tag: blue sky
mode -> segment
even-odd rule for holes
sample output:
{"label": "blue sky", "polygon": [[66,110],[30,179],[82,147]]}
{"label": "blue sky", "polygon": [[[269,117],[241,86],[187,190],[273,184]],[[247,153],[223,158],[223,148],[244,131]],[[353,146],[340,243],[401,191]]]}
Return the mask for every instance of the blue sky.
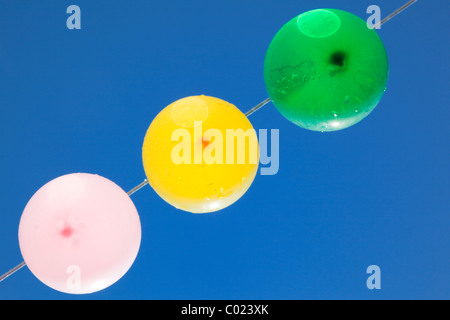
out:
{"label": "blue sky", "polygon": [[[386,94],[371,115],[355,126],[339,132],[321,133],[304,130],[285,120],[270,103],[249,118],[256,129],[280,129],[280,168],[278,174],[271,176],[258,175],[248,192],[235,204],[218,213],[195,215],[180,211],[168,205],[148,186],[132,196],[142,222],[142,242],[137,259],[127,274],[114,285],[97,293],[81,296],[63,294],[45,286],[25,267],[0,284],[0,299],[450,299],[450,245],[449,164],[450,156],[449,61],[448,22],[450,3],[445,0],[426,1],[422,0],[378,30],[386,47],[390,63],[390,75]],[[200,94],[222,98],[246,111],[267,97],[263,79],[263,65],[265,52],[273,36],[284,23],[304,11],[326,7],[347,10],[365,19],[368,5],[377,4],[385,16],[403,4],[405,0],[292,1],[288,0],[168,1],[0,1],[0,201],[0,274],[22,262],[17,236],[20,215],[29,199],[45,183],[61,175],[76,172],[94,173],[109,178],[127,191],[145,179],[141,160],[141,147],[147,127],[162,108],[179,98]],[[82,14],[82,30],[68,30],[66,8],[72,4],[80,6]],[[374,264],[381,267],[381,290],[368,290],[366,268]]]}

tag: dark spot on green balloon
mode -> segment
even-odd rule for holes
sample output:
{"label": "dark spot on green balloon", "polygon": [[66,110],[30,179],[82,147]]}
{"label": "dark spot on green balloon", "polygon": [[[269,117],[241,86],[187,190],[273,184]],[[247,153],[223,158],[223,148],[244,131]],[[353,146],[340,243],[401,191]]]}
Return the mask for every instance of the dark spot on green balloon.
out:
{"label": "dark spot on green balloon", "polygon": [[340,51],[336,51],[338,52],[333,53],[330,58],[330,63],[334,65],[339,67],[343,67],[345,65],[346,59],[347,58],[345,53]]}

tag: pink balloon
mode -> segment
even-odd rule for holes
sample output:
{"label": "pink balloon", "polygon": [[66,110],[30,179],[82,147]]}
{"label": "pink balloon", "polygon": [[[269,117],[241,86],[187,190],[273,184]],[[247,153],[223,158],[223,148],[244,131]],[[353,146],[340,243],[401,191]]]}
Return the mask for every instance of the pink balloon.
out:
{"label": "pink balloon", "polygon": [[20,247],[25,263],[34,275],[47,286],[62,292],[80,294],[92,293],[103,289],[118,281],[130,268],[138,254],[141,238],[141,225],[137,210],[128,195],[112,181],[97,175],[77,173],[63,176],[50,181],[35,193],[28,203],[21,217],[18,234]]}

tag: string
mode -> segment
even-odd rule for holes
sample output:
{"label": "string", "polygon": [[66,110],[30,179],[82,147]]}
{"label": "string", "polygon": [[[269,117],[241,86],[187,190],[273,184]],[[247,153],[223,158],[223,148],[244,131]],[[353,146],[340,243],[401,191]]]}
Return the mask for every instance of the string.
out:
{"label": "string", "polygon": [[128,196],[130,196],[141,189],[142,188],[149,183],[147,179],[144,180],[144,181],[132,189],[128,192],[127,193]]}
{"label": "string", "polygon": [[257,105],[245,113],[246,118],[264,106],[270,102],[271,102],[271,100],[270,98],[266,98],[265,100],[261,102]]}
{"label": "string", "polygon": [[410,6],[419,0],[410,0],[410,1],[402,6],[386,17],[379,23],[373,27],[374,29],[379,28],[379,27],[387,22],[405,10]]}
{"label": "string", "polygon": [[[419,0],[411,0],[390,14],[379,23],[372,28],[375,29],[379,27],[387,22],[405,10]],[[264,106],[271,102],[271,98],[267,98],[261,102],[251,109],[245,113],[246,118],[260,109]],[[2,281],[16,272],[26,265],[24,261],[4,274],[0,276],[0,283]],[[129,191],[126,195],[131,195],[138,191],[148,184],[148,180],[146,178],[144,181]]]}
{"label": "string", "polygon": [[25,262],[23,262],[21,263],[7,272],[1,276],[0,277],[0,282],[2,281],[14,273],[19,270],[26,265]]}

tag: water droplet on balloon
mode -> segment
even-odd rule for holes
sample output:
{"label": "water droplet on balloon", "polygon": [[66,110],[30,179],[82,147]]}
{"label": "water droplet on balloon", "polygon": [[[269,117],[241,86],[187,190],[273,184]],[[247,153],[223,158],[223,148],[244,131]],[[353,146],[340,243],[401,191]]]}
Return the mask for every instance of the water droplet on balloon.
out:
{"label": "water droplet on balloon", "polygon": [[234,192],[230,190],[231,191],[225,192],[223,188],[220,188],[219,194],[218,198],[221,199],[222,199],[232,194]]}
{"label": "water droplet on balloon", "polygon": [[350,101],[350,97],[348,96],[346,96],[344,101],[345,103],[349,103]]}

